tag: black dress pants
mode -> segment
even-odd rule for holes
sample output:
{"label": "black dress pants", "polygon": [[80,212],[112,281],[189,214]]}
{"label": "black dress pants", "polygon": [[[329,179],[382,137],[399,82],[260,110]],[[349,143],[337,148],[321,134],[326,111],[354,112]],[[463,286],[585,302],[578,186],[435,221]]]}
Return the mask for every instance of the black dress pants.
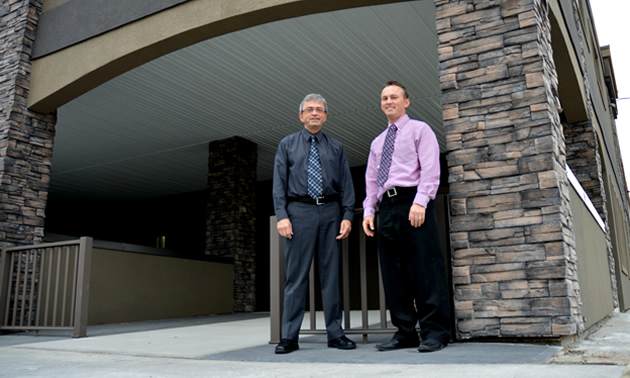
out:
{"label": "black dress pants", "polygon": [[420,336],[423,340],[432,339],[437,340],[446,345],[450,339],[450,313],[445,266],[439,238],[436,213],[433,201],[428,204],[423,225],[418,228],[412,227],[408,218],[414,195],[401,195],[393,197],[384,197],[380,205],[380,213],[377,236],[385,292],[393,325],[399,329],[394,337],[400,340],[417,340],[416,323],[420,323]]}

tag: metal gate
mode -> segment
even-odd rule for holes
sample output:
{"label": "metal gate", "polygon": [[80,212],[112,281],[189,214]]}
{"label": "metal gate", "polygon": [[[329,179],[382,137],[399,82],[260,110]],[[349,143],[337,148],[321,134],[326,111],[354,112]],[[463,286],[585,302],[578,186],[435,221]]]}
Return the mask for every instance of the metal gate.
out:
{"label": "metal gate", "polygon": [[93,239],[88,237],[83,237],[78,240],[3,248],[0,257],[0,330],[41,330],[48,329],[73,331],[73,337],[86,337],[91,260]]}

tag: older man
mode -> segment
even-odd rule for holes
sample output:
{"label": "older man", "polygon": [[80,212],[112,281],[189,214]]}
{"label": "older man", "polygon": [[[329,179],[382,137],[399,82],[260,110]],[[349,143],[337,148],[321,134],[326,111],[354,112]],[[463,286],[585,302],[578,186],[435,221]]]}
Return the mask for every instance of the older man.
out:
{"label": "older man", "polygon": [[338,276],[341,240],[347,237],[351,230],[355,200],[353,185],[348,163],[342,143],[320,131],[327,118],[327,103],[320,94],[308,94],[299,106],[299,118],[304,125],[303,129],[284,138],[279,144],[275,158],[273,182],[273,197],[279,235],[286,238],[285,245],[286,277],[284,297],[284,309],[282,321],[282,338],[274,352],[278,354],[290,353],[299,349],[298,336],[304,316],[309,272],[314,253],[317,247],[322,298],[329,347],[341,349],[354,349],[357,345],[346,337],[342,329],[342,309],[339,291],[339,280]]}

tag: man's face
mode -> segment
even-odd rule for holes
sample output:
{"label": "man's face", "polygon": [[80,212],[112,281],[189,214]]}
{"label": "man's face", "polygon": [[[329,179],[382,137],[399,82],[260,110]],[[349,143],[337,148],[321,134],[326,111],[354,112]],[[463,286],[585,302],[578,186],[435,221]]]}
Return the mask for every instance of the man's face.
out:
{"label": "man's face", "polygon": [[325,110],[324,104],[313,100],[306,102],[303,106],[302,111],[299,115],[300,119],[304,124],[305,126],[310,132],[315,133],[319,131],[327,118],[327,114]]}
{"label": "man's face", "polygon": [[405,98],[403,89],[397,86],[386,86],[381,93],[381,107],[390,122],[395,121],[405,114],[410,102],[409,98]]}

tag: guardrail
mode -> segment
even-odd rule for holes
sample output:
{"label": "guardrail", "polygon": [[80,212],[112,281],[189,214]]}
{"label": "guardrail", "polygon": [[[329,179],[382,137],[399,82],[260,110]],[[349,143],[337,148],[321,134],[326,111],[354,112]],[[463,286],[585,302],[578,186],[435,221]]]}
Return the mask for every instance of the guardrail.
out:
{"label": "guardrail", "polygon": [[4,247],[0,256],[0,330],[43,330],[48,329],[73,331],[72,337],[85,337],[87,328],[90,274],[93,239],[88,237],[83,237],[78,240],[13,247]]}
{"label": "guardrail", "polygon": [[[359,225],[353,232],[361,233],[358,237],[359,259],[360,300],[361,326],[353,328],[350,319],[350,275],[349,252],[350,244],[347,238],[342,241],[342,273],[341,277],[344,324],[344,333],[349,334],[363,334],[363,343],[367,343],[368,334],[394,333],[396,328],[388,328],[386,303],[382,281],[380,266],[380,261],[377,257],[379,286],[378,293],[379,315],[380,321],[376,327],[370,327],[368,316],[368,299],[366,237]],[[284,238],[280,236],[277,230],[277,217],[273,215],[270,219],[270,299],[271,343],[279,343],[281,339],[281,323],[282,319],[285,276],[284,245]],[[311,266],[309,281],[309,327],[301,330],[300,334],[326,334],[325,328],[318,329],[316,323],[315,260]],[[362,216],[362,211],[357,211],[354,215]],[[355,224],[362,224],[360,220]]]}

